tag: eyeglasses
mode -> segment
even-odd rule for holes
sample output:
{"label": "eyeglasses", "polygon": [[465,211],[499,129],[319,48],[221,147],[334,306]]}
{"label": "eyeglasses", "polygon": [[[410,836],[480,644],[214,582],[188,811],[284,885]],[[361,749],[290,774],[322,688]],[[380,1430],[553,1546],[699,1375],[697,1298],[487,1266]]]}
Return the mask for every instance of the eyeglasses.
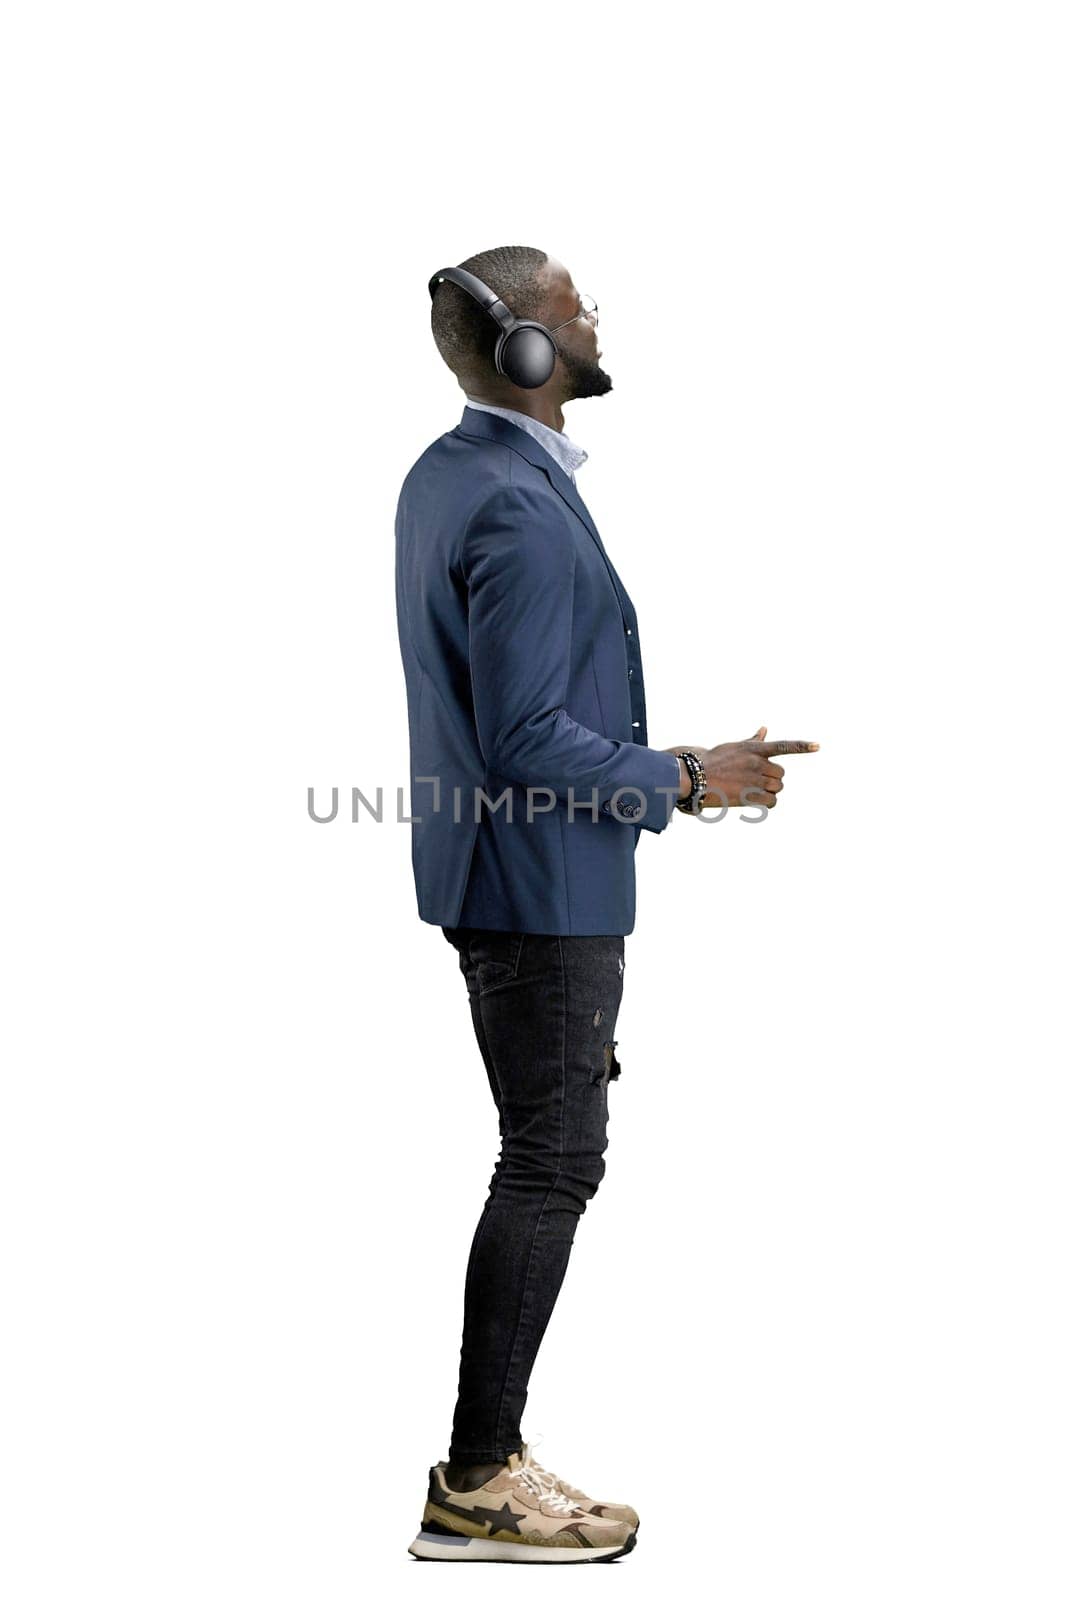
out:
{"label": "eyeglasses", "polygon": [[595,327],[598,321],[598,310],[596,302],[589,295],[583,294],[579,296],[580,310],[576,315],[556,327],[548,331],[554,333],[583,318],[589,321],[591,325]]}

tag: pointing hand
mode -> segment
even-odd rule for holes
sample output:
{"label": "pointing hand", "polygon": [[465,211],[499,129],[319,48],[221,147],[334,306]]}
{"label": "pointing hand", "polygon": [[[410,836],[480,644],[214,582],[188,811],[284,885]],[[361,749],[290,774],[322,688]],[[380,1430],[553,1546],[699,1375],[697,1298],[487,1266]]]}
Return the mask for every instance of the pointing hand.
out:
{"label": "pointing hand", "polygon": [[784,769],[770,757],[816,752],[820,746],[816,743],[794,740],[766,741],[767,727],[760,727],[753,738],[735,743],[728,743],[705,749],[694,745],[672,747],[672,753],[678,754],[683,747],[693,749],[703,762],[708,786],[702,809],[756,805],[773,808],[783,785]]}

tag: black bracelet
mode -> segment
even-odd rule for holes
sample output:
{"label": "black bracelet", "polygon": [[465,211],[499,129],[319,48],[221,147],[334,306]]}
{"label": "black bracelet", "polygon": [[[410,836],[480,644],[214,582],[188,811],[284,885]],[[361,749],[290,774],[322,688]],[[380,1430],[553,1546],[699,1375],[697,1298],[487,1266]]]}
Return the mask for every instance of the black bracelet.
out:
{"label": "black bracelet", "polygon": [[694,751],[685,750],[678,752],[680,759],[684,762],[692,783],[691,795],[677,800],[677,809],[687,814],[698,814],[701,809],[701,804],[707,791],[707,783],[705,770],[700,759]]}

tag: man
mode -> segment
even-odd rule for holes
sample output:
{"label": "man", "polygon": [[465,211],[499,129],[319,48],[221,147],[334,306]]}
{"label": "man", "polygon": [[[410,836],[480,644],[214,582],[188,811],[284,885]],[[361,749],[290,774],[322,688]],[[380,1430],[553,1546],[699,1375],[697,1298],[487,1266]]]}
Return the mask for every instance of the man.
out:
{"label": "man", "polygon": [[636,613],[574,482],[586,454],[563,433],[563,404],[609,393],[612,379],[601,369],[595,303],[578,293],[566,268],[537,249],[510,247],[481,253],[431,281],[433,336],[467,400],[460,424],[421,455],[402,486],[396,522],[396,598],[411,742],[413,861],[420,917],[439,926],[459,956],[477,1040],[499,1116],[501,1151],[468,1259],[458,1393],[448,1460],[431,1469],[429,1495],[412,1554],[431,1559],[554,1561],[611,1560],[632,1548],[639,1519],[631,1507],[591,1498],[539,1465],[520,1436],[530,1373],[564,1276],[577,1223],[604,1175],[609,1084],[620,1074],[613,1036],[624,984],[624,938],[635,925],[634,850],[643,830],[662,833],[676,809],[775,804],[784,772],[769,756],[818,747],[755,741],[649,749]]}

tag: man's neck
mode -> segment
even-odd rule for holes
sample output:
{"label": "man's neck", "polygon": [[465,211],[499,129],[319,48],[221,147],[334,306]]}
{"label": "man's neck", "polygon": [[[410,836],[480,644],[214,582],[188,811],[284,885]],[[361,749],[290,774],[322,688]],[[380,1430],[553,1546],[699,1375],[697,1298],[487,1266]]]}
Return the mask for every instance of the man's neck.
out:
{"label": "man's neck", "polygon": [[564,420],[561,407],[558,402],[547,396],[536,392],[511,389],[506,395],[493,394],[484,392],[467,391],[468,397],[482,404],[494,406],[519,412],[559,432],[564,432]]}

